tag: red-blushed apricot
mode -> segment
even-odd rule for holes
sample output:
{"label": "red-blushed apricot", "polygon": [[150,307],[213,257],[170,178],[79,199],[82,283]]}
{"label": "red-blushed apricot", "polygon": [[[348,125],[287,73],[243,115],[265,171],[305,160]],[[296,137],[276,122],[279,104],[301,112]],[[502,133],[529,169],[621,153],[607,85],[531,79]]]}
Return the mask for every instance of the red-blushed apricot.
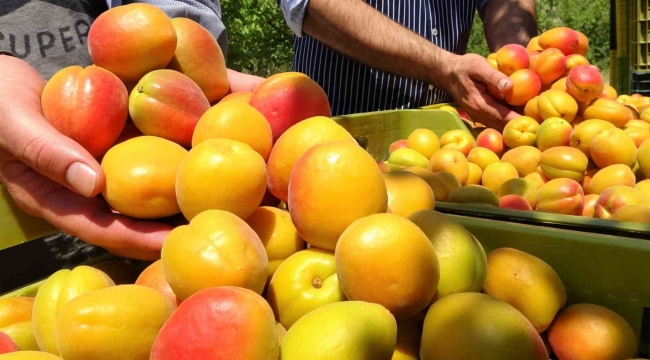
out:
{"label": "red-blushed apricot", "polygon": [[276,323],[272,309],[260,295],[248,289],[229,286],[220,286],[201,290],[181,303],[161,329],[151,350],[150,360],[192,360],[203,359],[226,360],[277,360],[279,355],[279,347]]}
{"label": "red-blushed apricot", "polygon": [[41,102],[44,116],[59,132],[77,142],[96,158],[103,156],[116,141],[125,126],[128,115],[128,94],[125,85],[113,74],[107,70],[97,66],[91,66],[84,68],[77,66],[69,66],[55,73],[45,86],[41,95]]}

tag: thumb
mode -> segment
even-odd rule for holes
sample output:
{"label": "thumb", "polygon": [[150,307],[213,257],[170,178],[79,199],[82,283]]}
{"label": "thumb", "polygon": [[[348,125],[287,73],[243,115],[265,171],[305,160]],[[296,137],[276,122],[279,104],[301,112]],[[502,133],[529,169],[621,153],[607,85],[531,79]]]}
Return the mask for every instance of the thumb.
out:
{"label": "thumb", "polygon": [[[3,133],[0,139],[0,145],[16,158],[43,175],[86,197],[92,197],[98,195],[105,185],[105,177],[100,165],[96,159],[85,149],[75,141],[59,132],[38,112],[23,114],[19,117],[10,116],[7,123],[2,126]],[[10,121],[13,119],[20,118],[22,122]]]}
{"label": "thumb", "polygon": [[513,84],[512,80],[505,74],[493,68],[485,61],[476,61],[470,68],[470,77],[485,84],[489,87],[497,89],[502,93],[512,88]]}

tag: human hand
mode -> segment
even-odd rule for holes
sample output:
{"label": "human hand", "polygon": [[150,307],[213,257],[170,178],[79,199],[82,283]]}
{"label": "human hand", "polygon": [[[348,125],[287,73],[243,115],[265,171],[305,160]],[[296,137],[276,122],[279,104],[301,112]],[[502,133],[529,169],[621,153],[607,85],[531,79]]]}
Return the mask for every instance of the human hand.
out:
{"label": "human hand", "polygon": [[45,83],[35,70],[21,60],[0,55],[0,63],[4,69],[12,69],[0,73],[0,180],[20,209],[33,216],[41,217],[62,231],[78,237],[91,244],[102,247],[119,256],[148,260],[158,259],[164,241],[172,226],[159,222],[138,220],[114,213],[103,199],[97,196],[104,187],[105,177],[100,165],[82,146],[57,131],[43,116],[40,103],[40,94]]}
{"label": "human hand", "polygon": [[244,91],[248,91],[252,92],[258,84],[266,80],[265,78],[253,75],[246,74],[235,71],[236,70],[227,69],[228,78],[230,86],[230,93],[232,93]]}
{"label": "human hand", "polygon": [[453,96],[455,100],[468,114],[473,121],[481,123],[489,127],[502,131],[507,122],[521,115],[513,111],[506,106],[499,103],[488,91],[488,87],[496,88],[503,97],[503,92],[511,88],[513,84],[509,77],[491,67],[483,57],[475,54],[467,54],[460,56],[454,56],[453,60],[448,61],[449,65],[444,74],[447,79],[443,88]]}

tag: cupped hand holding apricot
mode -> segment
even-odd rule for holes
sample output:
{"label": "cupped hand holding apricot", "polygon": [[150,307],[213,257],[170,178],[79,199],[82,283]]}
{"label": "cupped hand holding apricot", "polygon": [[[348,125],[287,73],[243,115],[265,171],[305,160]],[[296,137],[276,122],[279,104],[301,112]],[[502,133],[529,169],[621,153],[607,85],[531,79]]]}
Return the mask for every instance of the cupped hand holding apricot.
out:
{"label": "cupped hand holding apricot", "polygon": [[[113,75],[96,68],[73,67],[48,83],[26,62],[9,56],[0,56],[0,116],[3,120],[0,124],[0,180],[19,208],[31,215],[43,218],[59,229],[119,255],[143,259],[155,259],[171,226],[161,223],[140,221],[116,214],[98,197],[105,184],[105,176],[95,156],[101,156],[108,148],[85,148],[82,144],[89,136],[100,140],[115,141],[121,132],[126,120],[126,101],[121,101],[127,94],[121,82],[114,81]],[[100,134],[89,134],[58,125],[57,119],[67,116],[75,116],[78,124],[84,121],[93,123],[102,107],[78,106],[63,97],[51,96],[56,87],[67,87],[111,97],[108,101],[116,108],[112,109],[110,118],[102,117],[108,122],[107,131]],[[49,122],[44,111],[52,116]],[[71,105],[75,109],[70,113]],[[41,95],[48,97],[42,100]]]}

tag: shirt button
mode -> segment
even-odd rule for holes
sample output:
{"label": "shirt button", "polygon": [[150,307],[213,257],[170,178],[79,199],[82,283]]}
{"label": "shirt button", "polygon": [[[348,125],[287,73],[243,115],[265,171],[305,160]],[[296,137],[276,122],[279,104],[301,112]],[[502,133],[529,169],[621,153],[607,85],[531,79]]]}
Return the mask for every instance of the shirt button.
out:
{"label": "shirt button", "polygon": [[432,30],[432,34],[433,36],[437,36],[438,35],[438,31],[437,28],[433,28]]}

